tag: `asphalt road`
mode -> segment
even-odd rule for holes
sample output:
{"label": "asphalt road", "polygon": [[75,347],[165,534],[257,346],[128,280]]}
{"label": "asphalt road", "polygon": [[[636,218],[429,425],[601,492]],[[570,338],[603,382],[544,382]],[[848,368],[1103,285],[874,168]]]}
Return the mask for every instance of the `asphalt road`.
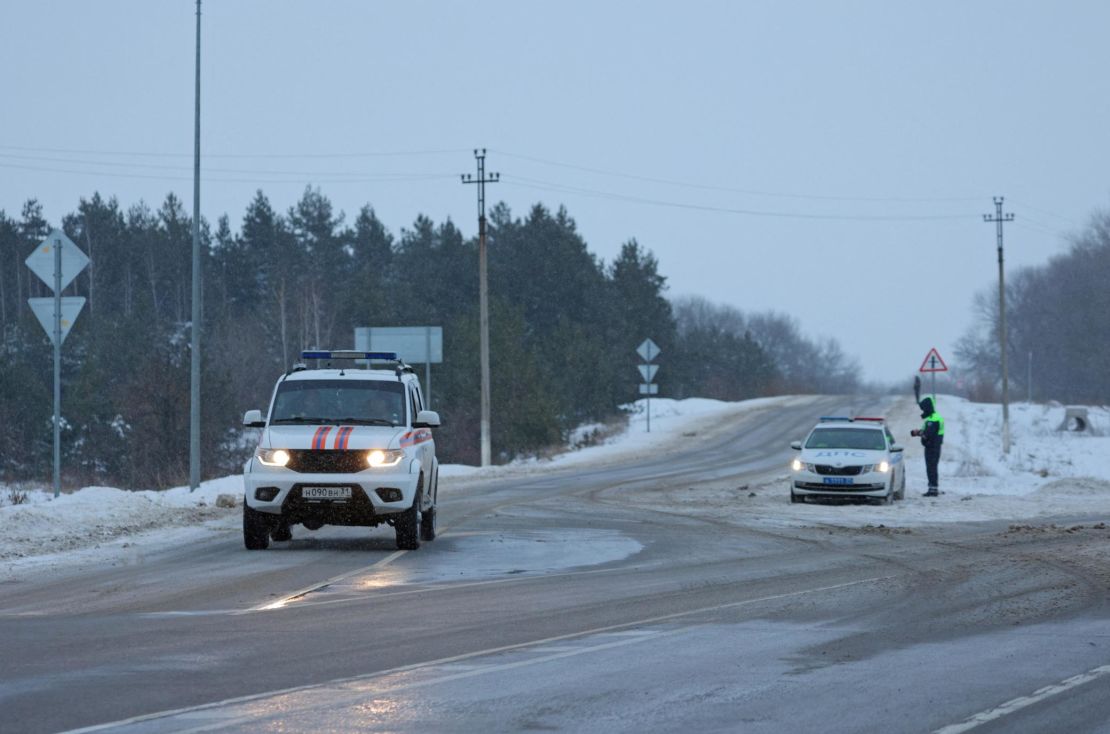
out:
{"label": "asphalt road", "polygon": [[817,414],[864,407],[829,397],[783,409],[758,412],[707,435],[700,448],[629,464],[558,471],[487,483],[454,495],[444,483],[440,538],[415,552],[395,552],[391,530],[327,529],[252,554],[232,531],[183,547],[169,547],[118,567],[0,585],[0,732],[113,731],[127,732],[268,731],[514,732],[519,731],[894,732],[1110,732],[1110,533],[1093,518],[1070,518],[1067,524],[1013,530],[1004,524],[953,525],[919,529],[833,527],[777,528],[746,523],[741,510],[707,518],[642,506],[637,499],[654,487],[735,481],[737,486],[783,470],[790,440],[801,437]]}

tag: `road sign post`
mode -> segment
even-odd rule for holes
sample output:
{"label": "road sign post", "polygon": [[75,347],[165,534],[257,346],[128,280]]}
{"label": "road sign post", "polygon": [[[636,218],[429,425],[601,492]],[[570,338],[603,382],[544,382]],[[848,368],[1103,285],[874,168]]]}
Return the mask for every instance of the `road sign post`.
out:
{"label": "road sign post", "polygon": [[26,265],[53,290],[53,298],[32,298],[27,301],[52,341],[54,354],[53,381],[54,414],[53,419],[53,485],[55,498],[60,495],[60,465],[61,461],[60,442],[61,416],[61,345],[84,305],[85,298],[62,298],[61,293],[88,264],[88,257],[60,230],[53,230],[26,259]]}
{"label": "road sign post", "polygon": [[932,395],[935,406],[936,398],[936,372],[948,372],[948,367],[940,356],[935,347],[928,352],[918,372],[932,374]]}
{"label": "road sign post", "polygon": [[432,404],[431,373],[430,365],[443,363],[443,332],[441,326],[416,326],[412,327],[355,327],[355,350],[365,351],[396,352],[405,362],[425,365],[425,399],[429,410]]}
{"label": "road sign post", "polygon": [[646,364],[637,365],[643,380],[639,387],[639,393],[646,396],[646,432],[650,432],[650,396],[658,393],[658,385],[653,384],[654,377],[660,366],[650,363],[662,352],[652,339],[646,338],[639,346],[636,351]]}

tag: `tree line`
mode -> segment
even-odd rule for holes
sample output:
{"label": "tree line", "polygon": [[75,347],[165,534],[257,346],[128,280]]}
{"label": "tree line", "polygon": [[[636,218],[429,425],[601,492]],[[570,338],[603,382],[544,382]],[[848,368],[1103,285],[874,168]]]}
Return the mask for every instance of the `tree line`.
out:
{"label": "tree line", "polygon": [[[788,392],[850,391],[856,387],[853,364],[834,341],[814,342],[803,336],[795,320],[780,314],[750,314],[695,298],[670,301],[657,259],[632,238],[608,264],[592,254],[567,211],[536,204],[522,217],[500,203],[489,214],[492,440],[497,463],[562,443],[575,426],[612,417],[638,396],[635,347],[648,336],[661,346],[659,382],[662,396],[705,396],[732,400]],[[266,407],[275,380],[307,348],[350,348],[358,326],[443,326],[444,364],[433,366],[434,406],[446,421],[436,440],[444,462],[479,463],[478,247],[449,220],[439,224],[422,215],[394,236],[367,204],[349,222],[318,189],[309,187],[289,210],[279,213],[259,190],[235,228],[227,215],[201,225],[203,256],[202,452],[205,477],[237,472],[257,437],[239,426],[245,409]],[[156,210],[141,202],[125,208],[115,199],[93,194],[59,222],[67,235],[87,253],[90,263],[64,294],[85,296],[88,304],[63,346],[63,467],[67,484],[98,483],[134,487],[172,487],[188,477],[188,449],[192,223],[179,198],[170,193]],[[52,349],[25,299],[51,294],[23,262],[52,228],[36,200],[29,200],[16,218],[0,212],[0,481],[32,480],[48,475],[52,454]]]}
{"label": "tree line", "polygon": [[[1008,373],[1012,399],[1056,400],[1069,403],[1110,404],[1110,322],[1107,318],[1110,309],[1110,213],[1095,213],[1088,226],[1071,238],[1069,250],[1040,266],[1028,267],[1006,275],[1006,332]],[[1001,357],[998,335],[999,320],[998,285],[978,293],[974,302],[976,322],[959,341],[956,352],[970,381],[969,390],[973,397],[997,400],[1000,393]]]}

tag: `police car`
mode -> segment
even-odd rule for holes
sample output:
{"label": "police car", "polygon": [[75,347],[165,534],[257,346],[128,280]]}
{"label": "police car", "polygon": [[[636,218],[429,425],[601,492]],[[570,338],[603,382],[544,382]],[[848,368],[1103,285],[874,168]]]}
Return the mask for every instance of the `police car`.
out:
{"label": "police car", "polygon": [[902,446],[897,444],[882,418],[864,417],[822,417],[804,441],[794,441],[791,446],[802,453],[792,461],[790,487],[791,502],[805,502],[807,497],[854,497],[875,498],[885,505],[905,496],[905,471]]}
{"label": "police car", "polygon": [[[324,525],[373,526],[388,524],[395,529],[397,548],[410,550],[435,538],[438,467],[432,429],[441,425],[438,413],[427,410],[416,374],[393,353],[342,351],[305,351],[301,358],[315,361],[316,369],[299,364],[277,380],[266,418],[258,409],[245,412],[244,426],[262,429],[258,448],[244,467],[245,494],[243,528],[245,548],[256,551],[267,548],[270,540],[291,540],[291,527],[297,523],[315,531]],[[353,359],[369,365],[386,361],[386,368],[361,368]],[[350,366],[332,367],[336,360]]]}

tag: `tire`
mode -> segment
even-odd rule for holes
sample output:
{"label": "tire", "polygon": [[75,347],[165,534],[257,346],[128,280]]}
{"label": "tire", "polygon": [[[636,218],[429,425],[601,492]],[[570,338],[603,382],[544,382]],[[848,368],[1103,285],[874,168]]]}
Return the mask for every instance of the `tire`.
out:
{"label": "tire", "polygon": [[397,515],[394,524],[397,549],[402,550],[417,550],[420,546],[420,537],[421,525],[419,507],[423,492],[423,473],[419,478],[412,506]]}
{"label": "tire", "polygon": [[264,550],[268,548],[272,523],[261,513],[250,508],[244,500],[243,529],[244,544],[247,550]]}
{"label": "tire", "polygon": [[890,486],[887,493],[880,499],[880,504],[886,506],[892,505],[895,498],[894,480],[892,477]]}
{"label": "tire", "polygon": [[905,491],[906,481],[904,469],[902,470],[900,485],[894,499],[901,500],[905,500]]}
{"label": "tire", "polygon": [[436,537],[436,509],[434,506],[421,513],[420,522],[420,539],[424,541],[433,541]]}

